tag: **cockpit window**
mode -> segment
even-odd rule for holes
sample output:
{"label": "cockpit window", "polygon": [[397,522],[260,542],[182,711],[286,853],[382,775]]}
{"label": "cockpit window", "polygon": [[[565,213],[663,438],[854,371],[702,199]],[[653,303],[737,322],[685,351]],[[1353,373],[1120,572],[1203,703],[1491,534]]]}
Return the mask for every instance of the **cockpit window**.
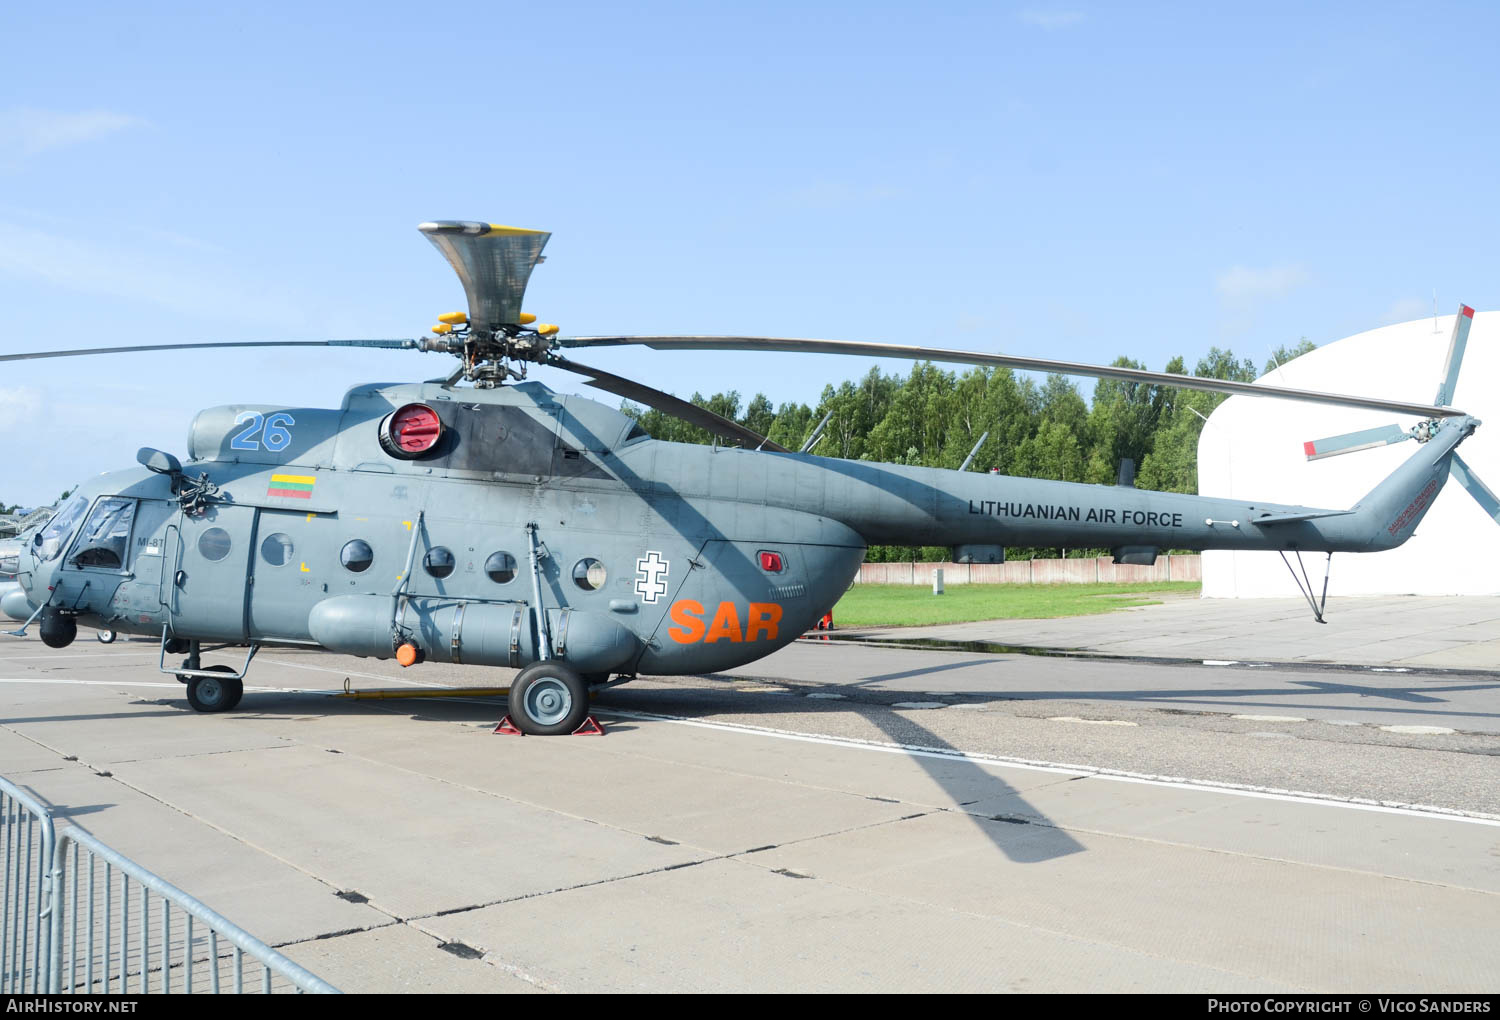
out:
{"label": "cockpit window", "polygon": [[640,439],[651,438],[638,422],[633,424],[626,436],[622,444],[626,443],[630,443]]}
{"label": "cockpit window", "polygon": [[96,567],[118,569],[124,566],[135,508],[135,500],[116,498],[104,498],[99,501],[82,529],[71,563],[76,567]]}
{"label": "cockpit window", "polygon": [[79,496],[57,513],[43,530],[37,533],[33,541],[38,559],[42,562],[47,562],[53,559],[60,553],[82,517],[89,503],[86,498]]}

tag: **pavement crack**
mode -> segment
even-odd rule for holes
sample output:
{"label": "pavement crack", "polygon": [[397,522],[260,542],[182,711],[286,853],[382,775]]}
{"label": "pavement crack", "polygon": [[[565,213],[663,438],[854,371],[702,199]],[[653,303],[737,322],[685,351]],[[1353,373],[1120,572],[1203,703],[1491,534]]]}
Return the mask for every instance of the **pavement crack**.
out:
{"label": "pavement crack", "polygon": [[[467,913],[487,908],[586,889],[600,887],[732,858],[736,854],[718,854],[691,861],[680,862],[635,872],[543,890],[466,905],[414,916],[405,920],[416,928],[414,922]],[[418,928],[428,934],[439,937],[436,933]]]}
{"label": "pavement crack", "polygon": [[395,926],[404,923],[399,919],[392,919],[384,922],[369,925],[329,931],[272,944],[272,948],[280,950],[289,947],[293,947],[307,943],[329,940]]}

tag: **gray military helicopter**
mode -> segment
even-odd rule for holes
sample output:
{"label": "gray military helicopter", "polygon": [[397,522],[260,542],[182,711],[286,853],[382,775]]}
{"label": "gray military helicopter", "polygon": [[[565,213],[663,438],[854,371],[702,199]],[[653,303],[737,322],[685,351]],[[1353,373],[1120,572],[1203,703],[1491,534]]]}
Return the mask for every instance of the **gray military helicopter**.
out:
{"label": "gray military helicopter", "polygon": [[[1500,503],[1454,452],[1480,423],[1449,405],[1473,312],[1460,314],[1445,379],[1432,406],[1040,359],[874,343],[742,337],[564,337],[520,310],[527,283],[550,234],[484,223],[436,221],[419,228],[450,262],[464,285],[469,311],[449,313],[425,339],[190,343],[6,355],[0,361],[154,350],[275,346],[357,346],[439,351],[460,359],[448,378],[419,384],[356,386],[336,409],[234,404],[201,411],[190,425],[186,459],[144,448],[137,467],[87,481],[20,549],[16,571],[25,602],[8,595],[5,611],[37,621],[49,647],[69,645],[80,624],[160,637],[159,668],[186,683],[189,705],[205,713],[234,709],[255,652],[264,645],[302,645],[414,664],[425,660],[520,668],[510,687],[509,712],[526,734],[572,733],[586,717],[590,691],[644,674],[697,674],[746,664],[785,646],[814,625],[846,590],[871,543],[949,545],[958,560],[997,560],[1006,544],[1106,547],[1119,562],[1148,563],[1168,548],[1371,552],[1407,540],[1451,475],[1500,520]],[[1387,410],[1421,419],[1398,436],[1421,444],[1410,458],[1350,509],[1320,509],[828,458],[787,450],[727,419],[639,383],[577,363],[563,352],[627,343],[669,350],[814,351],[1003,366]],[[525,380],[530,364],[574,372],[598,389],[681,417],[740,447],[657,442],[620,410]],[[1307,452],[1321,456],[1395,441],[1386,429],[1323,440]],[[203,666],[200,654],[216,647],[245,647],[242,667]],[[1321,621],[1310,578],[1304,591]]]}

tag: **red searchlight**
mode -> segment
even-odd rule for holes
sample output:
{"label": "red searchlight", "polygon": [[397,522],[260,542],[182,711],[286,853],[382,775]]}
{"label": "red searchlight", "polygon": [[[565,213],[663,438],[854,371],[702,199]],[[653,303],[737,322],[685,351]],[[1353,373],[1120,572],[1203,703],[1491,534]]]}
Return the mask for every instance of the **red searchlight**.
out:
{"label": "red searchlight", "polygon": [[402,406],[382,421],[379,432],[379,441],[383,450],[391,456],[403,459],[414,459],[432,450],[443,435],[443,425],[436,412],[426,404],[414,403]]}

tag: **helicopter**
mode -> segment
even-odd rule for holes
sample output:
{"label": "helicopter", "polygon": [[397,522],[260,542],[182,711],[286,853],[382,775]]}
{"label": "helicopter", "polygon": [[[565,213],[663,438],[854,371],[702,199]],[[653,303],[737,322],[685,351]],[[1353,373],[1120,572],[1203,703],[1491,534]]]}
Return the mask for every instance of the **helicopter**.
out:
{"label": "helicopter", "polygon": [[[523,734],[565,734],[585,723],[591,693],[637,676],[712,673],[762,659],[812,628],[848,588],[871,543],[950,545],[956,561],[996,561],[1006,545],[1104,547],[1121,563],[1150,563],[1165,549],[1263,549],[1294,553],[1375,552],[1405,543],[1451,476],[1500,520],[1500,503],[1455,452],[1481,423],[1450,405],[1474,311],[1461,307],[1437,398],[1423,404],[1007,355],[855,341],[715,336],[565,336],[520,308],[550,233],[481,222],[438,221],[418,227],[458,273],[468,310],[448,313],[421,339],[202,342],[0,355],[0,361],[198,348],[335,346],[395,348],[452,355],[459,362],[447,377],[422,383],[355,385],[336,409],[240,404],[205,409],[190,424],[185,458],[142,448],[136,466],[87,481],[18,548],[15,589],[0,607],[57,649],[73,642],[79,625],[160,638],[158,669],[186,684],[187,702],[199,712],[226,712],[238,705],[253,658],[263,646],[300,645],[414,665],[429,661],[513,668],[508,714]],[[1009,367],[1382,410],[1419,418],[1418,425],[1339,435],[1306,446],[1313,459],[1411,438],[1419,449],[1349,509],[1326,509],[821,457],[787,449],[728,419],[649,386],[573,361],[574,351],[622,344],[660,349],[839,353]],[[727,441],[705,446],[656,441],[622,410],[526,379],[532,365],[572,372],[597,389],[677,416]],[[203,651],[245,648],[242,666],[202,665]],[[1298,584],[1322,623],[1328,581],[1319,600],[1304,565]]]}

